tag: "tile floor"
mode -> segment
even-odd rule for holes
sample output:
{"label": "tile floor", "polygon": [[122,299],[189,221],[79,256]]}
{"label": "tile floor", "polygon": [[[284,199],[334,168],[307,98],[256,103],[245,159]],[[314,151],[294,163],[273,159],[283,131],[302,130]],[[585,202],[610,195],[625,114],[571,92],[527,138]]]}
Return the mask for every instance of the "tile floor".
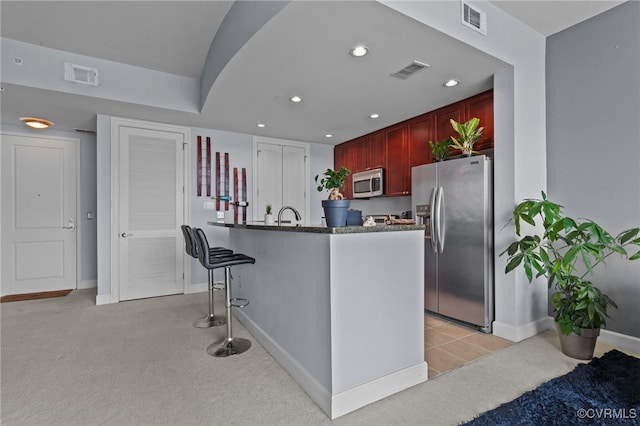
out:
{"label": "tile floor", "polygon": [[484,333],[437,316],[425,314],[425,359],[428,365],[428,378],[431,379],[491,353],[510,346],[511,342],[493,335]]}

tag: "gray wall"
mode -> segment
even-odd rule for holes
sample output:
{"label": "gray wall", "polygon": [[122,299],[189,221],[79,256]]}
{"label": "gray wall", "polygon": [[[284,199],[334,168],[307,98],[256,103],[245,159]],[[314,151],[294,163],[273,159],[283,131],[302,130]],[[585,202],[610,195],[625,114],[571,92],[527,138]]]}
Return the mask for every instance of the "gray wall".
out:
{"label": "gray wall", "polygon": [[[614,235],[627,228],[640,226],[640,78],[640,1],[629,1],[596,17],[549,37],[547,41],[547,137],[548,191],[551,198],[564,205],[567,214],[593,219]],[[606,268],[598,272],[593,281],[618,304],[619,308],[610,313],[612,317],[608,322],[607,329],[624,334],[640,337],[640,316],[636,313],[640,302],[640,262],[623,262],[616,258],[607,261]]]}

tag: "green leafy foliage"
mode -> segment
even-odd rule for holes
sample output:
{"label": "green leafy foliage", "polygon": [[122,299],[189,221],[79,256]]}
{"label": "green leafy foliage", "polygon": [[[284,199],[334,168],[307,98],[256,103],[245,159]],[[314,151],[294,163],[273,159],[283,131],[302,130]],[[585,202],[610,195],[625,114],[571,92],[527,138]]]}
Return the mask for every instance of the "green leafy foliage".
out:
{"label": "green leafy foliage", "polygon": [[[519,238],[499,255],[507,255],[506,274],[522,266],[529,282],[541,276],[547,277],[549,288],[555,289],[550,301],[554,307],[554,316],[562,332],[566,334],[574,333],[580,335],[580,328],[598,328],[606,325],[607,307],[617,308],[616,303],[585,278],[592,275],[595,267],[604,263],[606,259],[615,253],[628,260],[640,260],[640,228],[631,228],[613,236],[592,220],[586,219],[576,219],[563,215],[562,206],[548,200],[546,194],[542,191],[542,199],[525,199],[514,208],[513,217],[516,234]],[[541,238],[538,234],[521,236],[522,222],[536,227],[536,219],[541,220],[544,231]],[[631,247],[638,251],[631,255],[626,251]]]}
{"label": "green leafy foliage", "polygon": [[344,182],[345,180],[351,172],[346,167],[342,166],[340,170],[327,169],[322,176],[318,175],[315,176],[315,182],[318,184],[317,189],[320,193],[321,192],[326,189],[326,190],[330,191],[335,188],[340,189],[344,188]]}
{"label": "green leafy foliage", "polygon": [[265,213],[268,214],[272,214],[272,206],[271,204],[267,204],[265,208]]}
{"label": "green leafy foliage", "polygon": [[447,156],[449,152],[449,148],[451,147],[453,143],[451,138],[446,138],[441,141],[428,141],[431,150],[432,156],[434,160],[444,160]]}
{"label": "green leafy foliage", "polygon": [[475,117],[462,124],[450,118],[450,122],[454,130],[458,133],[459,137],[457,138],[452,136],[451,139],[453,145],[464,153],[471,153],[473,149],[473,145],[479,140],[482,135],[484,128],[479,126],[480,120]]}

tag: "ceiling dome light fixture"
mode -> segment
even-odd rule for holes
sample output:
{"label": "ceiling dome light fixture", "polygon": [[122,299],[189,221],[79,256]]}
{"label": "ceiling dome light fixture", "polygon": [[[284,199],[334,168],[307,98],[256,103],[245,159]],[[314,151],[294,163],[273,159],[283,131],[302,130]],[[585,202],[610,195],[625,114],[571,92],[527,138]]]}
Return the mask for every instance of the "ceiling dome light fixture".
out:
{"label": "ceiling dome light fixture", "polygon": [[380,114],[376,113],[374,113],[369,115],[369,118],[374,119],[380,118]]}
{"label": "ceiling dome light fixture", "polygon": [[43,130],[48,128],[54,124],[54,123],[48,120],[40,118],[32,117],[20,117],[20,121],[21,121],[27,126],[34,129]]}
{"label": "ceiling dome light fixture", "polygon": [[294,103],[298,103],[302,102],[302,98],[300,96],[294,95],[296,96],[292,96],[289,100]]}
{"label": "ceiling dome light fixture", "polygon": [[362,57],[368,54],[368,48],[364,46],[360,45],[355,47],[350,50],[350,55],[356,57]]}
{"label": "ceiling dome light fixture", "polygon": [[327,133],[326,135],[325,133],[325,138],[332,138],[333,136],[333,134]]}
{"label": "ceiling dome light fixture", "polygon": [[262,128],[266,127],[266,125],[262,123],[258,123],[257,126],[257,127]]}
{"label": "ceiling dome light fixture", "polygon": [[460,82],[459,80],[455,79],[451,79],[442,84],[444,85],[442,86],[449,87],[453,87],[457,86]]}

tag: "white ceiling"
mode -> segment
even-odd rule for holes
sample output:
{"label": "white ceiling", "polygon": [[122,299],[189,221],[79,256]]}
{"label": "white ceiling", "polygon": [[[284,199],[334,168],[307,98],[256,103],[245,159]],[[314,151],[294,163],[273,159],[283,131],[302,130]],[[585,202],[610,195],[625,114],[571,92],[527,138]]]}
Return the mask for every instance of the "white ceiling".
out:
{"label": "white ceiling", "polygon": [[[85,129],[94,130],[97,113],[297,140],[334,144],[367,133],[491,88],[493,74],[506,64],[404,16],[375,1],[295,1],[288,4],[250,39],[223,68],[199,114],[73,94],[2,82],[2,123],[17,124],[20,116],[39,116],[51,119],[59,130]],[[49,48],[146,68],[196,79],[200,79],[210,46],[222,21],[232,5],[231,1],[140,1],[118,2],[82,1],[3,1],[0,5],[1,37]],[[587,1],[491,1],[497,6],[546,35],[561,30],[620,3]],[[415,59],[431,66],[404,81],[388,76]],[[365,43],[372,52],[364,58],[352,58],[347,49],[359,43]],[[451,77],[462,80],[462,84],[454,89],[443,89],[442,82]],[[287,99],[294,94],[302,95],[303,103],[293,105]],[[473,67],[460,67],[459,56],[464,54]],[[374,111],[382,114],[382,119],[372,120],[366,116]],[[267,128],[257,129],[257,122],[266,122]],[[325,133],[335,134],[333,139],[324,138]]]}

